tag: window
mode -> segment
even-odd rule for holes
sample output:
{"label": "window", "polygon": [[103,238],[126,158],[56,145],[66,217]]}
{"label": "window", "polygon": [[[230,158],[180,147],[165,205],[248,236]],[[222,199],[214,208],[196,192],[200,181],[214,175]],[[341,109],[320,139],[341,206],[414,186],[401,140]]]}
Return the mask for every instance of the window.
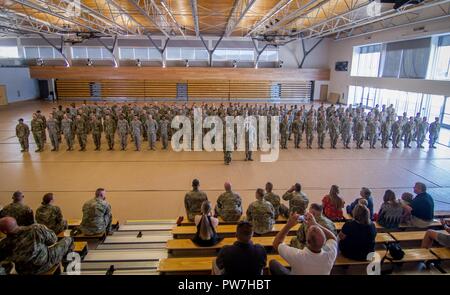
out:
{"label": "window", "polygon": [[385,47],[382,77],[406,78],[413,79],[425,79],[427,76],[428,65],[430,57],[431,45],[431,38],[424,38],[412,40],[387,43]]}
{"label": "window", "polygon": [[49,59],[62,58],[60,54],[52,47],[48,46],[47,47],[41,46],[35,46],[31,47],[24,47],[24,52],[25,58],[30,59],[42,58],[43,59]]}
{"label": "window", "polygon": [[278,50],[265,50],[261,55],[259,61],[276,62],[277,62],[279,57],[278,56]]}
{"label": "window", "polygon": [[169,60],[186,60],[184,59],[193,60],[208,60],[208,53],[206,49],[196,48],[183,48],[169,47],[166,51],[166,58]]}
{"label": "window", "polygon": [[72,58],[75,59],[87,59],[87,58],[95,60],[108,59],[112,59],[112,57],[110,53],[106,48],[102,47],[72,47]]}
{"label": "window", "polygon": [[380,43],[375,45],[357,47],[354,49],[352,67],[351,75],[356,76],[377,77],[378,75],[381,53],[382,47]]}
{"label": "window", "polygon": [[159,52],[156,48],[138,47],[134,48],[124,47],[120,47],[119,50],[119,58],[122,60],[134,60],[138,59],[143,60],[161,60],[161,56]]}
{"label": "window", "polygon": [[448,35],[439,37],[438,41],[438,45],[436,49],[436,59],[434,73],[433,78],[437,80],[450,80],[450,35]]}
{"label": "window", "polygon": [[17,58],[19,57],[18,48],[17,46],[0,46],[0,58]]}

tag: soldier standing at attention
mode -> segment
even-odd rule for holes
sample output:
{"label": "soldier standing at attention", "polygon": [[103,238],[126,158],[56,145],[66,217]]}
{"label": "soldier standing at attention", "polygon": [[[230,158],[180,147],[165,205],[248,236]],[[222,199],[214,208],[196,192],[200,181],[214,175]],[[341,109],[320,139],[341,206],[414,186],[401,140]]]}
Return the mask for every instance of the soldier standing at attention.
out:
{"label": "soldier standing at attention", "polygon": [[24,196],[22,192],[18,191],[15,191],[12,198],[13,202],[4,207],[0,212],[0,218],[8,216],[13,217],[20,226],[26,226],[30,225],[34,223],[33,210],[24,203]]}
{"label": "soldier standing at attention", "polygon": [[329,121],[329,126],[330,144],[332,149],[336,149],[336,145],[338,140],[339,134],[339,120],[335,115],[331,115],[331,119]]}
{"label": "soldier standing at attention", "polygon": [[417,127],[416,138],[417,136],[417,148],[424,148],[423,144],[425,140],[426,134],[428,131],[429,125],[427,121],[427,117],[423,117],[422,121],[418,122]]}
{"label": "soldier standing at attention", "polygon": [[316,124],[314,116],[314,111],[311,109],[308,114],[307,117],[305,125],[306,125],[306,140],[307,148],[310,149],[312,148],[312,144],[314,136],[314,131],[316,128]]}
{"label": "soldier standing at attention", "polygon": [[75,132],[77,136],[79,143],[80,147],[80,151],[84,151],[86,150],[87,136],[87,126],[86,121],[80,116],[82,115],[77,115],[75,120],[74,125]]}
{"label": "soldier standing at attention", "polygon": [[53,114],[51,114],[50,113],[49,118],[46,122],[46,126],[48,130],[49,135],[52,146],[53,147],[51,151],[58,151],[59,149],[59,134],[60,132],[57,121],[54,118]]}
{"label": "soldier standing at attention", "polygon": [[350,149],[349,145],[351,140],[352,128],[353,123],[352,122],[352,117],[347,114],[342,118],[342,119],[340,128],[342,141],[345,149]]}
{"label": "soldier standing at attention", "polygon": [[354,137],[355,137],[357,149],[362,149],[362,146],[364,142],[364,136],[367,126],[366,128],[366,123],[363,118],[359,117],[358,117],[356,121],[355,128]]}
{"label": "soldier standing at attention", "polygon": [[276,194],[272,192],[273,188],[273,184],[271,182],[267,182],[265,186],[266,194],[265,192],[264,199],[267,201],[271,203],[274,208],[274,212],[275,214],[274,219],[276,220],[280,214],[280,207],[282,206],[280,197]]}
{"label": "soldier standing at attention", "polygon": [[153,119],[152,115],[148,115],[148,118],[145,123],[147,130],[147,136],[149,144],[149,149],[154,150],[155,150],[156,138],[158,128],[158,124],[156,120],[154,119]]}
{"label": "soldier standing at attention", "polygon": [[287,149],[287,145],[288,129],[288,117],[285,115],[280,123],[280,135],[281,145],[281,149]]}
{"label": "soldier standing at attention", "polygon": [[292,124],[292,131],[294,134],[294,145],[296,149],[300,148],[301,136],[302,130],[302,124],[300,116],[300,114],[299,112],[296,116],[296,117]]}
{"label": "soldier standing at attention", "polygon": [[31,122],[31,131],[33,135],[34,140],[38,148],[34,151],[37,152],[42,152],[44,148],[44,140],[42,136],[42,131],[43,127],[45,133],[45,128],[42,120],[38,118],[37,114],[35,113],[34,112],[33,117],[33,118]]}
{"label": "soldier standing at attention", "polygon": [[160,126],[160,134],[162,143],[162,147],[165,151],[168,147],[168,135],[169,121],[165,118],[167,117],[163,116],[159,124]]}
{"label": "soldier standing at attention", "polygon": [[104,128],[103,128],[105,133],[108,145],[108,150],[110,151],[114,149],[114,137],[116,129],[115,122],[111,117],[110,115],[106,115],[103,124],[104,124]]}
{"label": "soldier standing at attention", "polygon": [[251,223],[253,227],[256,234],[261,235],[272,231],[273,226],[275,223],[275,212],[274,208],[270,202],[264,200],[264,189],[258,188],[255,193],[256,201],[252,202],[249,206],[246,212],[246,217],[247,221]]}
{"label": "soldier standing at attention", "polygon": [[409,148],[411,148],[411,143],[413,134],[414,126],[414,117],[410,117],[409,121],[407,121],[403,124],[402,128],[402,132],[404,137],[404,147]]}
{"label": "soldier standing at attention", "polygon": [[375,145],[377,141],[378,135],[379,124],[376,118],[373,118],[369,120],[367,124],[367,131],[368,135],[369,145],[371,149],[375,149]]}
{"label": "soldier standing at attention", "polygon": [[128,134],[130,131],[130,126],[127,120],[125,120],[123,115],[121,114],[117,123],[118,135],[119,133],[121,149],[122,151],[126,150],[128,141]]}
{"label": "soldier standing at attention", "polygon": [[401,134],[401,117],[399,116],[397,121],[396,121],[393,123],[391,128],[392,132],[392,140],[393,148],[399,148],[398,144],[400,140]]}
{"label": "soldier standing at attention", "polygon": [[19,122],[16,126],[16,135],[18,139],[22,149],[21,152],[28,152],[29,146],[29,140],[30,130],[28,126],[28,125],[25,124],[23,119],[21,118],[17,121]]}
{"label": "soldier standing at attention", "polygon": [[140,151],[141,143],[142,128],[142,124],[140,120],[139,121],[138,116],[134,116],[134,117],[131,123],[131,127],[133,140],[134,143],[136,148],[135,151]]}
{"label": "soldier standing at attention", "polygon": [[4,239],[0,241],[0,261],[7,260],[14,263],[17,273],[25,275],[32,275],[43,274],[47,272],[57,265],[60,264],[67,254],[73,250],[73,238],[69,237],[65,237],[58,241],[58,239],[54,232],[49,229],[45,226],[40,224],[35,224],[28,226],[19,226],[14,218],[10,217],[0,218],[0,231],[8,235]]}
{"label": "soldier standing at attention", "polygon": [[91,117],[92,117],[91,122],[92,135],[95,147],[95,151],[99,151],[101,146],[101,135],[103,131],[103,125],[100,118],[99,120],[95,114],[92,114]]}
{"label": "soldier standing at attention", "polygon": [[73,127],[74,127],[72,121],[68,116],[67,114],[64,114],[64,116],[61,122],[61,129],[63,134],[66,141],[67,147],[67,151],[72,151],[73,149],[73,138],[74,140]]}
{"label": "soldier standing at attention", "polygon": [[439,136],[440,127],[439,118],[440,117],[435,117],[435,121],[430,124],[429,129],[429,147],[432,148],[436,148],[435,144]]}
{"label": "soldier standing at attention", "polygon": [[56,234],[58,234],[66,229],[67,229],[67,221],[63,217],[61,210],[58,206],[53,205],[54,201],[54,197],[53,193],[48,193],[44,195],[44,196],[40,207],[36,210],[36,222],[44,225],[51,230]]}
{"label": "soldier standing at attention", "polygon": [[386,118],[382,121],[381,126],[381,140],[382,148],[388,148],[387,144],[389,139],[389,136],[391,128],[391,121],[387,118]]}
{"label": "soldier standing at attention", "polygon": [[323,145],[324,145],[326,131],[327,129],[327,124],[324,112],[322,111],[321,111],[317,114],[319,114],[317,122],[317,126],[318,144],[318,148],[320,149],[324,149]]}
{"label": "soldier standing at attention", "polygon": [[82,209],[83,213],[82,221],[80,227],[83,234],[88,235],[94,235],[106,233],[106,234],[110,234],[112,230],[111,226],[112,222],[112,217],[111,208],[110,204],[106,200],[106,191],[102,188],[98,188],[95,193],[95,197],[89,200],[84,204]]}
{"label": "soldier standing at attention", "polygon": [[217,200],[217,204],[215,208],[215,215],[221,217],[223,221],[229,222],[233,222],[237,221],[241,218],[243,210],[242,207],[242,200],[239,194],[235,193],[231,190],[231,185],[228,181],[224,184],[225,192],[220,195]]}
{"label": "soldier standing at attention", "polygon": [[37,110],[36,112],[37,118],[41,120],[42,121],[41,125],[42,124],[41,132],[42,132],[41,136],[44,144],[46,143],[46,125],[46,117],[43,115],[42,114],[40,110]]}
{"label": "soldier standing at attention", "polygon": [[208,200],[207,196],[204,192],[199,190],[199,188],[200,184],[198,179],[194,179],[192,182],[192,191],[186,193],[184,200],[185,207],[188,220],[192,222],[194,219],[196,215],[201,215],[201,207],[203,202]]}
{"label": "soldier standing at attention", "polygon": [[289,201],[289,212],[283,212],[283,215],[287,218],[293,213],[298,213],[296,214],[304,215],[309,202],[309,201],[307,197],[301,190],[301,183],[297,183],[291,187],[282,197],[284,201]]}

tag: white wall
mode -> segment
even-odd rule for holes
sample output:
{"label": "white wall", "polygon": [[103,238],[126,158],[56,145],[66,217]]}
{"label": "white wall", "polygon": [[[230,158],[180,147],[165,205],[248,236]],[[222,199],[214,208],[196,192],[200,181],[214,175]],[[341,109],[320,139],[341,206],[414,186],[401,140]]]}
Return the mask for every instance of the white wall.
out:
{"label": "white wall", "polygon": [[[329,46],[331,41],[328,39],[324,39],[310,53],[307,57],[303,65],[303,68],[329,68],[329,63],[328,59],[329,55]],[[303,56],[302,45],[300,40],[298,40],[279,47],[279,59],[283,61],[283,67],[292,68],[297,68]],[[305,40],[305,46],[307,50],[308,50],[319,40],[315,39]]]}
{"label": "white wall", "polygon": [[[330,80],[329,91],[340,94],[344,94],[345,100],[340,102],[346,102],[348,97],[348,85],[366,86],[396,90],[439,95],[450,95],[450,82],[446,81],[438,81],[415,79],[376,78],[366,77],[351,77],[350,75],[353,47],[368,44],[400,40],[413,39],[418,37],[441,33],[450,32],[450,20],[430,22],[425,24],[426,33],[414,33],[413,26],[389,30],[369,35],[338,41],[331,41],[329,53]],[[348,72],[337,72],[334,70],[336,61],[349,61]]]}
{"label": "white wall", "polygon": [[10,103],[25,100],[35,99],[39,97],[39,92],[38,81],[30,78],[29,68],[23,68],[5,67],[0,69],[0,85],[6,85],[8,102]]}

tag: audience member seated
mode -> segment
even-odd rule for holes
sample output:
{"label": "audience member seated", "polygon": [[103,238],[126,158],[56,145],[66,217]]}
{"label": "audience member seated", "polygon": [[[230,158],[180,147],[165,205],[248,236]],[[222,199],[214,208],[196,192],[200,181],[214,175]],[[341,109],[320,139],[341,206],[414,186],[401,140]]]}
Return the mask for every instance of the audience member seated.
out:
{"label": "audience member seated", "polygon": [[86,235],[109,234],[112,232],[112,217],[111,208],[110,204],[106,200],[106,191],[102,188],[98,188],[95,193],[95,197],[89,200],[84,204],[82,209],[83,213],[82,221],[80,227],[81,232]]}
{"label": "audience member seated", "polygon": [[416,227],[423,228],[427,227],[433,221],[434,213],[434,202],[432,198],[426,191],[426,184],[419,182],[417,182],[414,187],[414,192],[416,195],[409,206],[406,206],[405,209],[411,214],[411,218],[409,224]]}
{"label": "audience member seated", "polygon": [[263,274],[263,270],[267,262],[267,255],[264,247],[258,244],[253,244],[251,239],[253,235],[253,226],[248,222],[242,221],[237,224],[236,236],[237,240],[232,246],[224,246],[219,252],[217,257],[213,263],[213,274],[220,275],[250,276],[261,275]]}
{"label": "audience member seated", "polygon": [[370,219],[369,209],[365,205],[357,204],[353,210],[353,220],[347,221],[343,227],[339,234],[339,248],[342,255],[348,258],[362,261],[366,260],[368,254],[376,249],[375,248],[376,228],[374,224]]}
{"label": "audience member seated", "polygon": [[13,202],[4,207],[0,212],[0,218],[8,216],[14,218],[19,226],[27,226],[33,224],[34,222],[33,210],[24,203],[24,194],[19,191],[15,191],[12,198]]}
{"label": "audience member seated", "polygon": [[401,197],[401,201],[400,201],[403,208],[403,212],[402,223],[410,224],[411,220],[411,215],[410,208],[412,201],[414,197],[413,194],[412,194],[408,192],[404,192]]}
{"label": "audience member seated", "polygon": [[274,224],[275,224],[275,212],[274,208],[270,202],[264,200],[264,189],[258,188],[255,193],[256,201],[252,202],[249,206],[246,212],[246,217],[247,221],[251,223],[253,227],[254,233],[258,235],[262,235],[266,233],[271,232]]}
{"label": "audience member seated", "polygon": [[306,210],[307,206],[308,208],[309,201],[307,197],[301,190],[301,183],[297,183],[291,187],[282,197],[284,201],[289,201],[289,211],[287,211],[285,205],[282,213],[287,219],[292,213],[296,213],[301,215],[305,214]]}
{"label": "audience member seated", "polygon": [[186,193],[184,201],[186,212],[187,217],[189,221],[193,222],[196,215],[200,215],[202,213],[201,211],[201,207],[203,203],[203,202],[208,200],[207,196],[204,192],[199,190],[199,188],[200,184],[198,179],[194,179],[192,182],[192,191]]}
{"label": "audience member seated", "polygon": [[281,208],[282,206],[285,207],[282,203],[281,205],[281,198],[276,194],[272,192],[273,188],[273,184],[271,182],[267,182],[265,186],[266,194],[265,192],[264,199],[267,201],[271,203],[274,208],[275,212],[275,219],[277,219],[279,217]]}
{"label": "audience member seated", "polygon": [[445,247],[450,248],[450,221],[445,221],[444,219],[440,221],[444,227],[444,228],[447,233],[444,233],[433,230],[428,230],[426,233],[422,242],[422,248],[431,248],[434,241],[439,242],[437,243]]}
{"label": "audience member seated", "polygon": [[[333,232],[336,236],[337,232],[334,223],[322,214],[322,206],[314,203],[309,206],[309,211],[314,217],[317,223],[322,226]],[[308,227],[305,222],[300,222],[300,225],[295,237],[292,238],[290,242],[290,246],[295,248],[302,249],[306,246],[307,240],[306,241],[307,235]]]}
{"label": "audience member seated", "polygon": [[73,250],[73,239],[70,237],[65,237],[58,241],[57,237],[53,231],[49,230],[46,226],[39,224],[35,224],[28,226],[19,226],[14,218],[10,217],[5,217],[0,219],[0,231],[8,235],[4,239],[0,241],[0,261],[9,261],[15,263],[15,269],[18,274],[42,274],[47,272],[55,266],[59,264],[65,258],[67,254]]}
{"label": "audience member seated", "polygon": [[271,274],[276,275],[329,275],[334,264],[337,254],[337,244],[336,237],[331,231],[317,223],[312,213],[306,213],[305,218],[305,222],[308,228],[306,235],[306,245],[304,249],[299,249],[291,247],[283,243],[291,228],[298,224],[299,214],[294,213],[289,218],[286,224],[274,239],[273,248],[278,250],[278,252],[283,259],[287,261],[292,270],[289,270],[276,260],[271,260],[269,264]]}
{"label": "audience member seated", "polygon": [[350,215],[352,216],[352,213],[356,205],[360,204],[360,201],[363,200],[367,201],[367,205],[365,206],[369,209],[370,215],[370,219],[373,220],[374,209],[373,208],[373,198],[372,198],[370,189],[366,188],[367,187],[362,187],[360,193],[360,197],[356,199],[356,200],[346,207],[346,212]]}
{"label": "audience member seated", "polygon": [[386,190],[383,199],[383,204],[382,204],[378,214],[378,221],[377,219],[378,224],[386,228],[390,229],[394,228],[398,228],[403,218],[403,208],[400,202],[396,198],[395,193],[391,190]]}
{"label": "audience member seated", "polygon": [[195,224],[197,228],[196,236],[192,239],[194,243],[199,246],[204,247],[212,246],[216,244],[220,241],[219,237],[216,231],[217,225],[218,227],[219,222],[217,218],[211,216],[211,212],[212,208],[210,201],[204,201],[201,205],[201,215],[196,215],[194,219]]}
{"label": "audience member seated", "polygon": [[57,234],[67,229],[67,221],[63,219],[63,216],[60,208],[54,205],[54,197],[53,193],[48,193],[43,196],[43,199],[41,205],[36,211],[36,222],[42,224],[46,226]]}
{"label": "audience member seated", "polygon": [[343,210],[345,203],[343,199],[339,196],[340,190],[339,192],[339,187],[336,185],[332,185],[329,194],[324,196],[322,200],[323,211],[325,216],[334,222],[343,221],[344,219],[343,214]]}
{"label": "audience member seated", "polygon": [[224,221],[229,222],[234,222],[238,221],[241,217],[243,212],[242,205],[242,200],[239,194],[233,192],[231,187],[231,183],[227,182],[224,185],[225,192],[218,197],[217,202],[215,209],[215,216],[221,217]]}

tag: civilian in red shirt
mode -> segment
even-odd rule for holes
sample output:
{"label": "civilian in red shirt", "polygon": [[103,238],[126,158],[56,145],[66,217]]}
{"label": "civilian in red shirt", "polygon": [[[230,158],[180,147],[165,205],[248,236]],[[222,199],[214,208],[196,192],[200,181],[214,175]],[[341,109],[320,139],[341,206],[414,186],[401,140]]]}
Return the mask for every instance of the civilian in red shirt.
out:
{"label": "civilian in red shirt", "polygon": [[345,220],[344,219],[343,214],[343,210],[345,202],[344,201],[339,195],[339,187],[336,185],[332,185],[329,194],[324,196],[322,200],[323,210],[324,215],[328,218],[334,222],[341,221]]}

